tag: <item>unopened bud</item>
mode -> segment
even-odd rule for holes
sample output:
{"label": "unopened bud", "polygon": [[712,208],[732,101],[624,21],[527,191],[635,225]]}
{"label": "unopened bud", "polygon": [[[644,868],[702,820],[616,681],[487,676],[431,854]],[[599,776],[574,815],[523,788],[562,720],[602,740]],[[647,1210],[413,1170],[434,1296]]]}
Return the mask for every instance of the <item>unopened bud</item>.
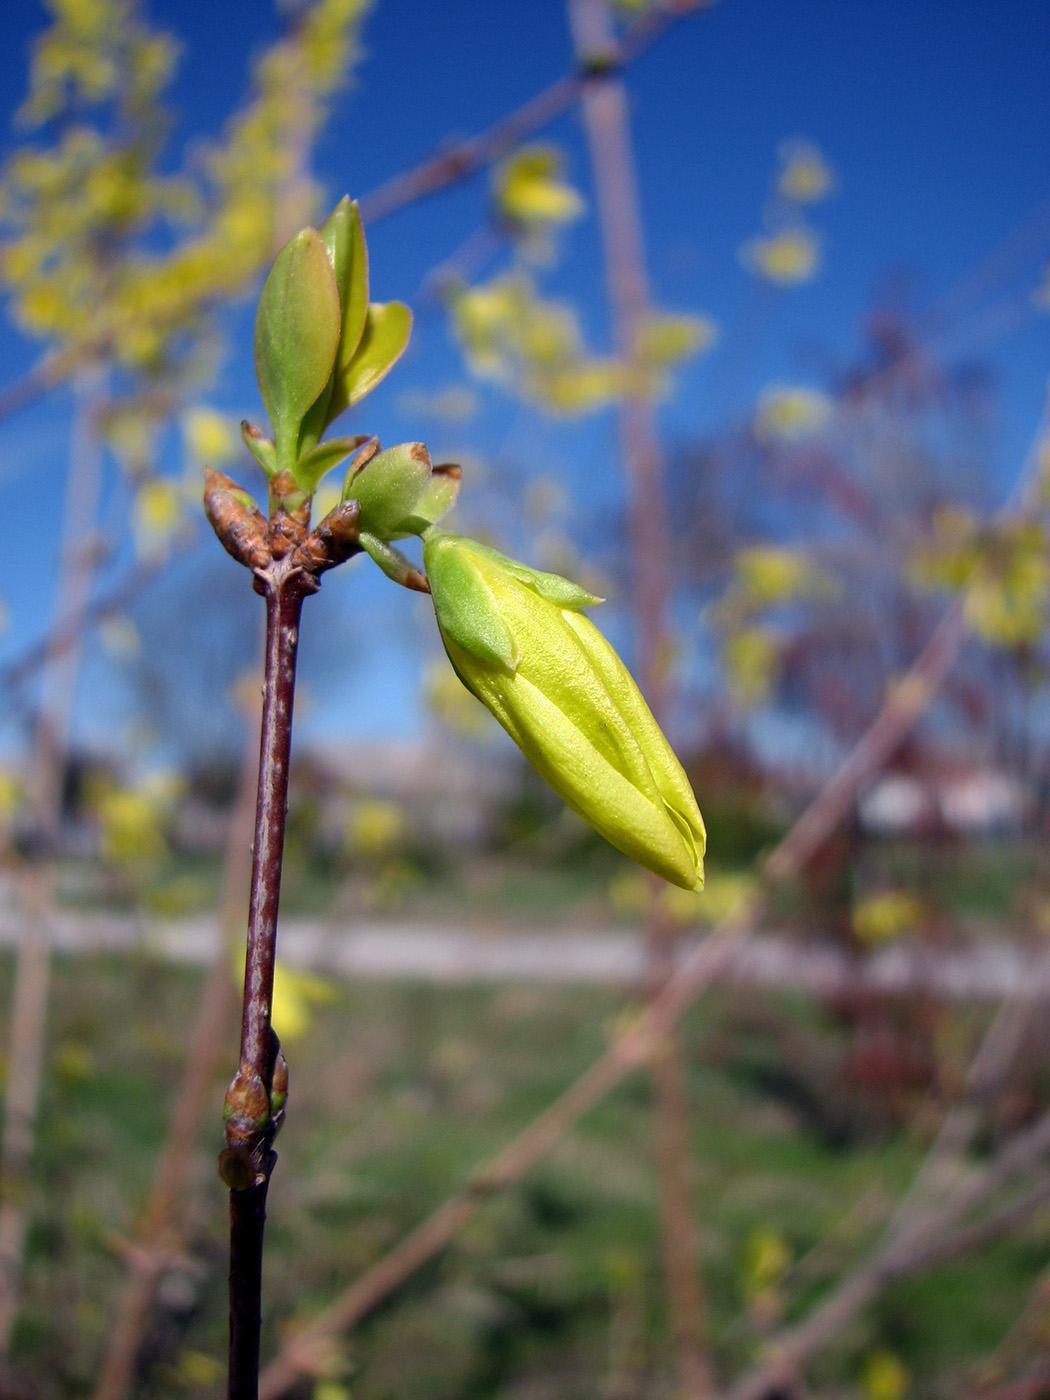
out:
{"label": "unopened bud", "polygon": [[275,1118],[282,1113],[287,1101],[289,1081],[289,1073],[287,1061],[279,1045],[276,1052],[273,1072],[271,1094],[271,1112]]}
{"label": "unopened bud", "polygon": [[348,500],[335,507],[315,528],[299,548],[294,561],[308,573],[316,575],[341,563],[360,551],[359,536],[360,507],[355,500]]}
{"label": "unopened bud", "polygon": [[311,504],[310,496],[304,492],[290,471],[284,470],[275,474],[270,483],[270,500],[269,545],[274,559],[280,559],[302,544],[308,534]]}
{"label": "unopened bud", "polygon": [[270,1099],[260,1078],[243,1066],[231,1082],[225,1096],[223,1113],[226,1141],[230,1148],[253,1146],[268,1127],[271,1115]]}
{"label": "unopened bud", "polygon": [[537,571],[466,538],[433,530],[424,537],[424,559],[442,639],[453,666],[463,683],[492,713],[536,769],[566,803],[623,853],[677,885],[690,890],[702,887],[706,838],[703,821],[688,779],[621,659],[580,608],[602,601],[564,578]]}
{"label": "unopened bud", "polygon": [[253,571],[266,568],[271,563],[271,554],[267,538],[267,522],[260,509],[249,493],[221,471],[206,466],[204,501],[206,515],[221,543],[234,558]]}

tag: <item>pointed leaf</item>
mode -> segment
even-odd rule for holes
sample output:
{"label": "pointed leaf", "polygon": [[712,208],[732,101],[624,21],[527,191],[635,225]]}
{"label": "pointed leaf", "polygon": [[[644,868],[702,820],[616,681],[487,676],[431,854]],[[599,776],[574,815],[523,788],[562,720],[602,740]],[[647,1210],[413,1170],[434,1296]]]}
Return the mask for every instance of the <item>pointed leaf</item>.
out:
{"label": "pointed leaf", "polygon": [[341,324],[339,345],[329,383],[304,418],[300,434],[300,450],[308,450],[315,444],[336,413],[331,410],[332,393],[341,369],[348,364],[361,339],[368,311],[368,272],[367,251],[357,206],[345,195],[319,230],[332,264],[340,301]]}
{"label": "pointed leaf", "polygon": [[310,494],[314,492],[324,475],[342,462],[368,439],[366,434],[349,437],[338,437],[323,441],[299,458],[295,470],[295,475],[300,485]]}
{"label": "pointed leaf", "polygon": [[332,261],[340,297],[342,324],[336,371],[348,364],[361,339],[367,318],[369,283],[367,249],[357,203],[344,196],[320,230]]}
{"label": "pointed leaf", "polygon": [[406,348],[411,333],[412,313],[407,306],[398,301],[384,304],[370,303],[362,338],[349,362],[338,370],[329,407],[329,421],[358,401],[381,381]]}
{"label": "pointed leaf", "polygon": [[290,466],[295,453],[300,424],[312,404],[325,389],[334,364],[340,336],[340,303],[335,277],[324,241],[314,229],[303,229],[280,251],[262,290],[255,326],[255,364],[261,394],[274,426],[278,457],[283,466]]}

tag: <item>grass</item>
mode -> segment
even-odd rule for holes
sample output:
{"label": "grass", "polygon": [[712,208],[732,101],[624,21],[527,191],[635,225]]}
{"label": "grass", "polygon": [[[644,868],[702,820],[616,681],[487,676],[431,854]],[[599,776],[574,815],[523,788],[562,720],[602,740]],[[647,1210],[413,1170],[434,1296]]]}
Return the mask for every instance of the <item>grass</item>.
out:
{"label": "grass", "polygon": [[[271,1195],[266,1288],[266,1351],[292,1321],[316,1313],[599,1055],[623,1010],[621,998],[603,989],[516,986],[466,989],[372,984],[338,988],[290,1052],[292,1095]],[[356,1400],[599,1397],[617,1389],[646,1397],[670,1395],[647,1084],[635,1075],[598,1107],[523,1182],[487,1202],[453,1245],[361,1326],[327,1362]],[[726,990],[708,998],[684,1023],[697,1208],[718,1364],[726,1375],[743,1366],[774,1319],[799,1316],[871,1239],[919,1162],[928,1135],[913,1112],[930,1089],[878,1105],[867,1090],[832,1131],[816,1106],[834,1094],[851,1102],[842,1074],[852,1030],[839,1016],[797,995],[763,1001]],[[23,1315],[16,1336],[16,1360],[34,1395],[57,1400],[88,1394],[123,1271],[119,1249],[145,1196],[199,994],[199,976],[140,957],[58,960]],[[933,1378],[994,1346],[1018,1312],[1046,1256],[1046,1222],[1023,1240],[1001,1243],[975,1260],[895,1285],[817,1367],[829,1395],[851,1393],[870,1351],[888,1346],[913,1375],[914,1395],[932,1393]],[[184,1250],[163,1281],[135,1394],[149,1400],[213,1394],[221,1376],[225,1322],[225,1199],[215,1174],[223,1084],[217,1080],[190,1190],[190,1227]],[[789,1271],[764,1279],[748,1263],[763,1235],[778,1242]],[[971,1014],[953,1032],[972,1042],[982,1017]],[[11,967],[4,961],[2,994],[7,1005]]]}

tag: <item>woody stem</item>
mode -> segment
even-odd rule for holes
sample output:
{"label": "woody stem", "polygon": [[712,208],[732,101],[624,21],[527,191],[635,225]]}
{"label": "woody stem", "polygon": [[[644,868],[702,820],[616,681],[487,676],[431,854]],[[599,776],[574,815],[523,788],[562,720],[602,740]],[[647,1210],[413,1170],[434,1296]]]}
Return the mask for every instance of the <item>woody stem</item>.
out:
{"label": "woody stem", "polygon": [[[257,578],[255,588],[265,596],[267,615],[266,655],[257,798],[241,1031],[239,1079],[262,1083],[268,1101],[272,1086],[275,1046],[270,1030],[277,926],[284,843],[298,633],[303,599],[312,588],[300,572],[288,570],[281,560]],[[266,1195],[275,1157],[270,1146],[274,1126],[269,1124],[250,1147],[254,1178],[241,1189],[231,1187],[230,1319],[229,1400],[257,1400],[261,1323],[261,1278]]]}

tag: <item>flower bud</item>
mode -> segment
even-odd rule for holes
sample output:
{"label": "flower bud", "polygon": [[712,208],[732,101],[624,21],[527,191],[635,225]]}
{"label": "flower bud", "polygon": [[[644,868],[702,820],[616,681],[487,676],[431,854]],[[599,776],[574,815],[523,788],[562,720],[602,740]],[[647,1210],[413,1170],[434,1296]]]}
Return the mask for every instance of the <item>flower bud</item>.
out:
{"label": "flower bud", "polygon": [[534,767],[566,803],[618,849],[679,887],[698,890],[703,884],[704,824],[686,775],[622,661],[580,608],[602,601],[564,578],[532,569],[464,537],[429,530],[424,540],[424,559],[440,631],[449,659],[463,683],[492,713]]}

